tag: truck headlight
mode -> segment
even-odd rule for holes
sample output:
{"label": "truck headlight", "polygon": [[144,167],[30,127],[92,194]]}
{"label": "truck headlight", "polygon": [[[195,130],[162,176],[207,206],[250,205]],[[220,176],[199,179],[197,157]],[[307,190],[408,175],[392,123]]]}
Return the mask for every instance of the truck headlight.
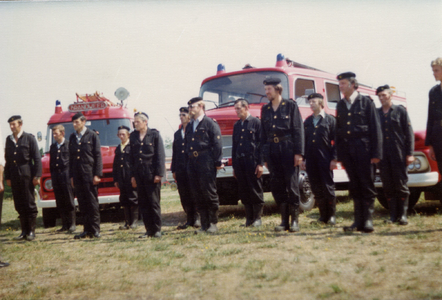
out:
{"label": "truck headlight", "polygon": [[44,188],[48,191],[52,191],[53,189],[52,180],[50,179],[48,179],[44,181]]}

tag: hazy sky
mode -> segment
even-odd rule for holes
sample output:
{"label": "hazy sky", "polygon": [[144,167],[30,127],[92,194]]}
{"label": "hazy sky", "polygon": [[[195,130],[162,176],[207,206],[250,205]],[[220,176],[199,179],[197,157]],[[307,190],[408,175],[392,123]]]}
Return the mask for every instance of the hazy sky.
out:
{"label": "hazy sky", "polygon": [[179,123],[178,109],[198,93],[202,79],[215,74],[217,65],[223,63],[228,71],[238,70],[248,63],[258,67],[274,66],[277,54],[282,53],[291,59],[333,73],[355,71],[360,82],[374,86],[389,84],[406,93],[410,115],[415,128],[424,129],[427,115],[428,91],[435,83],[430,66],[430,61],[442,55],[442,0],[350,1],[261,1],[257,0],[235,1],[181,1],[18,2],[0,2],[0,123],[4,135],[10,132],[6,119],[13,114],[22,114],[25,130],[34,134],[39,130],[46,134],[46,122],[54,110],[55,102],[58,98],[66,111],[68,105],[76,100],[75,93],[83,94],[98,91],[115,102],[114,91],[121,86],[130,91],[129,106],[148,113],[150,119],[149,126],[160,130],[164,138],[171,138]]}

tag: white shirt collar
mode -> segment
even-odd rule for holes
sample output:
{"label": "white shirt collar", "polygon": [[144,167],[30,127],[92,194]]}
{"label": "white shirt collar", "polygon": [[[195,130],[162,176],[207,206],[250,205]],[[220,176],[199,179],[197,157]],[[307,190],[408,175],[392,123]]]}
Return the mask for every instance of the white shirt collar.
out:
{"label": "white shirt collar", "polygon": [[[22,130],[18,133],[17,138],[17,140],[22,136],[24,131]],[[11,133],[10,138],[14,143],[16,143],[15,139],[13,134],[12,135]]]}
{"label": "white shirt collar", "polygon": [[[82,137],[85,133],[87,129],[87,128],[85,125],[83,129],[80,133]],[[79,135],[79,134],[77,131],[76,134],[77,138]]]}

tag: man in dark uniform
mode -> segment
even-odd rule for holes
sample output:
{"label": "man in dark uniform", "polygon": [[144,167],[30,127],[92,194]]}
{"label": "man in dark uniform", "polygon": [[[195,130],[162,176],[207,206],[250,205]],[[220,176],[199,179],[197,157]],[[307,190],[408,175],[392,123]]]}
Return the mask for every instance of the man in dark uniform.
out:
{"label": "man in dark uniform", "polygon": [[240,98],[235,101],[235,111],[240,119],[235,124],[233,129],[232,144],[232,163],[234,175],[238,182],[238,186],[239,196],[245,208],[246,220],[245,227],[251,226],[256,227],[263,225],[261,219],[264,203],[262,183],[263,161],[261,147],[261,121],[249,113],[249,103],[244,99]]}
{"label": "man in dark uniform", "polygon": [[86,122],[86,117],[81,113],[77,113],[72,118],[73,125],[75,132],[71,134],[69,141],[70,160],[69,167],[71,182],[75,192],[78,202],[80,211],[84,219],[84,230],[81,234],[74,236],[75,240],[88,237],[93,238],[100,238],[100,217],[98,195],[98,185],[101,180],[103,167],[100,141],[98,136],[94,131],[90,130],[85,126]]}
{"label": "man in dark uniform", "polygon": [[339,102],[337,106],[337,118],[336,141],[338,160],[342,162],[345,168],[349,178],[349,190],[354,202],[354,214],[355,222],[350,226],[343,227],[345,232],[358,231],[369,233],[374,231],[372,217],[376,192],[374,184],[375,168],[375,164],[379,162],[382,157],[382,135],[379,120],[379,116],[372,99],[369,97],[360,95],[357,91],[358,85],[355,74],[351,72],[346,72],[337,76],[339,83],[339,88],[344,97]]}
{"label": "man in dark uniform", "polygon": [[[428,117],[426,129],[426,136],[425,145],[429,146],[429,152],[430,158],[436,161],[438,166],[439,174],[442,174],[442,84],[440,83],[432,88],[429,93],[429,100]],[[435,80],[442,82],[442,57],[440,57],[431,62],[433,73]],[[441,195],[442,194],[442,190],[440,190]]]}
{"label": "man in dark uniform", "polygon": [[192,121],[186,128],[186,147],[189,158],[188,161],[188,173],[192,194],[196,201],[201,220],[201,228],[196,233],[208,232],[209,233],[215,233],[219,230],[216,225],[218,221],[217,212],[219,208],[219,200],[216,187],[216,170],[225,167],[222,163],[222,147],[221,132],[218,124],[204,114],[205,106],[202,97],[195,97],[188,101],[189,111]]}
{"label": "man in dark uniform", "polygon": [[190,226],[197,228],[201,227],[201,223],[199,215],[197,211],[195,199],[192,195],[190,187],[190,179],[187,173],[187,164],[188,156],[185,144],[185,136],[186,128],[190,121],[189,111],[187,107],[181,107],[179,117],[182,125],[180,129],[175,132],[173,144],[173,153],[171,165],[171,171],[178,186],[178,190],[183,208],[187,216],[187,220],[186,223],[177,227],[180,230],[188,228]]}
{"label": "man in dark uniform", "polygon": [[131,184],[132,173],[130,165],[130,153],[131,149],[129,141],[130,133],[130,128],[126,126],[122,125],[118,127],[118,132],[117,136],[121,139],[121,144],[116,147],[113,165],[113,176],[114,184],[120,191],[120,203],[123,207],[125,216],[125,224],[119,228],[121,229],[136,229],[138,220],[138,202],[137,191]]}
{"label": "man in dark uniform", "polygon": [[[298,177],[299,175],[299,167],[302,162],[304,153],[304,132],[303,121],[296,102],[282,98],[281,94],[283,89],[280,78],[269,78],[264,81],[266,95],[270,102],[262,107],[261,113],[262,125],[262,140],[264,159],[270,171],[271,187],[272,194],[281,211],[281,224],[275,227],[275,231],[281,231],[288,230],[292,232],[299,231],[298,219],[300,198]],[[288,221],[291,215],[291,222]]]}
{"label": "man in dark uniform", "polygon": [[60,232],[67,231],[72,234],[76,228],[76,220],[75,209],[74,194],[69,175],[69,145],[65,139],[65,129],[63,125],[57,125],[52,128],[52,132],[55,142],[50,145],[50,169],[52,182],[56,203],[56,205],[62,220],[62,228],[56,231]]}
{"label": "man in dark uniform", "polygon": [[12,189],[15,208],[19,215],[22,231],[20,235],[13,239],[20,240],[25,239],[29,241],[34,240],[35,236],[37,209],[35,201],[34,187],[39,183],[42,172],[41,156],[39,151],[37,142],[34,136],[22,130],[22,121],[21,116],[16,115],[9,118],[8,120],[12,134],[6,138],[5,153],[5,176],[7,183]]}
{"label": "man in dark uniform", "polygon": [[130,164],[132,172],[132,186],[137,188],[139,207],[146,230],[146,233],[139,238],[153,237],[157,238],[161,238],[161,213],[160,200],[161,180],[165,173],[165,155],[163,142],[159,132],[155,129],[148,128],[148,116],[143,112],[136,112],[134,119],[134,125],[136,130],[131,133],[130,138]]}
{"label": "man in dark uniform", "polygon": [[313,93],[308,96],[308,100],[310,104],[313,114],[306,119],[304,123],[305,135],[305,160],[302,165],[302,169],[307,171],[308,176],[315,199],[319,209],[320,215],[318,222],[332,225],[336,225],[336,206],[335,187],[333,179],[333,170],[336,166],[337,162],[336,149],[334,145],[336,121],[335,117],[325,113],[324,108],[323,96],[318,93]]}

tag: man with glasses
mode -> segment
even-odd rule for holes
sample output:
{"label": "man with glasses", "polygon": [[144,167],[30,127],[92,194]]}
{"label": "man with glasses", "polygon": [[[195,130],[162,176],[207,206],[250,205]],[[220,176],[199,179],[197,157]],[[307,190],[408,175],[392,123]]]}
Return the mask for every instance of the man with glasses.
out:
{"label": "man with glasses", "polygon": [[185,144],[185,136],[186,128],[190,122],[189,111],[188,107],[181,107],[179,110],[179,115],[181,123],[181,128],[175,132],[173,144],[173,153],[171,165],[171,171],[178,186],[178,190],[183,208],[187,216],[187,220],[185,224],[177,226],[177,229],[181,230],[186,229],[190,226],[197,228],[201,227],[201,224],[198,212],[196,210],[196,204],[191,192],[190,185],[190,179],[187,173],[187,164],[188,156]]}
{"label": "man with glasses", "polygon": [[214,233],[218,232],[217,224],[218,220],[217,214],[219,207],[219,200],[216,188],[216,175],[217,169],[221,169],[225,166],[222,163],[222,147],[221,132],[218,124],[213,120],[205,115],[205,105],[201,97],[195,97],[188,101],[189,111],[192,121],[187,127],[185,135],[186,139],[186,147],[188,155],[188,163],[187,167],[192,193],[196,201],[201,220],[201,228],[196,233],[208,232],[209,233]]}

